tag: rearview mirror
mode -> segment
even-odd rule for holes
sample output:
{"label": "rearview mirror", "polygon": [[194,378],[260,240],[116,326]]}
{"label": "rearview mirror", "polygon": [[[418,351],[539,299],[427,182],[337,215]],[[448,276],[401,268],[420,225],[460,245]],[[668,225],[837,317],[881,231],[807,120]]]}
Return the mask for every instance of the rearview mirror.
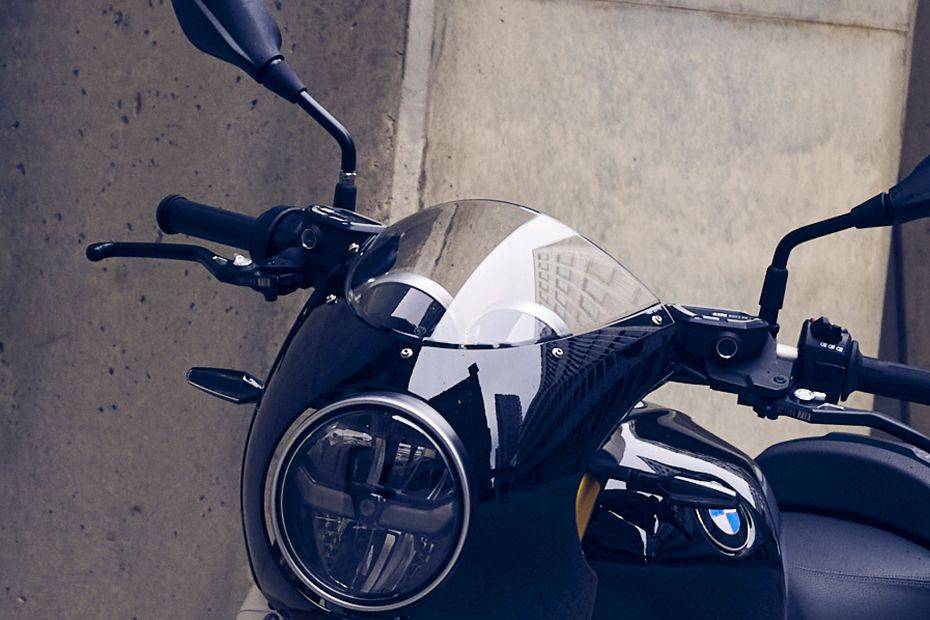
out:
{"label": "rearview mirror", "polygon": [[280,49],[282,41],[281,33],[275,21],[268,12],[262,0],[172,0],[174,11],[185,35],[195,47],[206,53],[243,69],[255,80],[289,101],[294,102],[304,87],[282,56]]}
{"label": "rearview mirror", "polygon": [[354,211],[356,203],[356,151],[353,139],[344,126],[313,98],[280,52],[282,37],[278,26],[265,7],[263,0],[172,0],[173,7],[184,34],[195,47],[208,54],[241,68],[260,84],[290,102],[298,105],[338,142],[341,153],[340,175],[333,198],[333,207]]}
{"label": "rearview mirror", "polygon": [[901,223],[930,216],[930,157],[927,157],[917,165],[911,173],[888,191],[888,208],[889,214],[895,223]]}

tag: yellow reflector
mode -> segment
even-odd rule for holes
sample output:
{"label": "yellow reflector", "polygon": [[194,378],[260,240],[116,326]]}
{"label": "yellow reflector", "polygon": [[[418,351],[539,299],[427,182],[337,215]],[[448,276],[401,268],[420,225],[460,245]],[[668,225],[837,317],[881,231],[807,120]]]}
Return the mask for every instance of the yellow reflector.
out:
{"label": "yellow reflector", "polygon": [[601,483],[595,478],[589,474],[585,474],[582,478],[576,496],[576,520],[579,538],[582,539],[587,528],[602,487]]}

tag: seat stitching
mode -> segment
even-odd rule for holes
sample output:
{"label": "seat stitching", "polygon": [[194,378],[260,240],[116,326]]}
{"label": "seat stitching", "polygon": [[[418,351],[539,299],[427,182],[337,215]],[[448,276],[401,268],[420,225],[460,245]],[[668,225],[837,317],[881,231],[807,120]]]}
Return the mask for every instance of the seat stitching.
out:
{"label": "seat stitching", "polygon": [[930,580],[919,578],[914,578],[902,576],[867,576],[842,573],[811,568],[791,563],[791,567],[808,572],[830,577],[845,579],[862,582],[879,581],[900,585],[913,586],[924,588],[930,588]]}

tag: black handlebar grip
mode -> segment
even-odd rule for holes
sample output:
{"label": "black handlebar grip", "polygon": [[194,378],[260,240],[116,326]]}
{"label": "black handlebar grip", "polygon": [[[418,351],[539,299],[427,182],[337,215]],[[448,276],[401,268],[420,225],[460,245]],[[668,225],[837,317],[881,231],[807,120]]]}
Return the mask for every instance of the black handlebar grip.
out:
{"label": "black handlebar grip", "polygon": [[930,371],[917,367],[889,362],[863,356],[862,355],[856,379],[856,390],[902,400],[930,405]]}
{"label": "black handlebar grip", "polygon": [[177,195],[168,195],[157,206],[156,218],[159,228],[166,234],[181,233],[244,250],[250,250],[254,219],[248,216],[198,203]]}

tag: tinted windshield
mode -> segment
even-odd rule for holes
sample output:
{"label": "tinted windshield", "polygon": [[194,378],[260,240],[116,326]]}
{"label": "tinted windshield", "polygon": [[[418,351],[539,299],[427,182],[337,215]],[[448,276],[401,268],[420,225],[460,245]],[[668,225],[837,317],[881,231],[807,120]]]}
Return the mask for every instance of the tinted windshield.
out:
{"label": "tinted windshield", "polygon": [[358,314],[370,323],[438,344],[464,346],[493,346],[527,344],[588,332],[657,304],[657,298],[615,259],[567,226],[550,217],[517,205],[489,200],[470,200],[447,203],[418,212],[385,229],[365,247],[349,275],[347,297]]}

